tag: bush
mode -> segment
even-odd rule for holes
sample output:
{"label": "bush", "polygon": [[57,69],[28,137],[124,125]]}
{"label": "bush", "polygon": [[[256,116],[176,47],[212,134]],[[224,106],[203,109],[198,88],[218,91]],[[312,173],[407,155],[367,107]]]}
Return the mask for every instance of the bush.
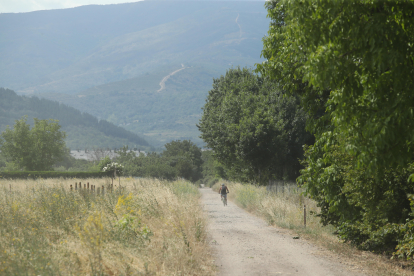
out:
{"label": "bush", "polygon": [[[319,215],[323,224],[330,224],[336,227],[340,238],[355,245],[360,249],[395,255],[410,258],[414,257],[414,243],[409,242],[414,233],[410,227],[414,226],[413,217],[413,206],[410,206],[410,195],[414,194],[414,184],[408,180],[413,171],[411,167],[386,168],[374,178],[366,174],[367,166],[362,163],[359,168],[355,158],[340,149],[339,142],[344,143],[339,137],[336,145],[331,143],[322,152],[315,146],[309,147],[306,153],[307,160],[306,169],[301,171],[302,175],[299,179],[300,183],[304,185],[307,194],[313,198],[321,209]],[[323,144],[329,144],[325,140]]]}

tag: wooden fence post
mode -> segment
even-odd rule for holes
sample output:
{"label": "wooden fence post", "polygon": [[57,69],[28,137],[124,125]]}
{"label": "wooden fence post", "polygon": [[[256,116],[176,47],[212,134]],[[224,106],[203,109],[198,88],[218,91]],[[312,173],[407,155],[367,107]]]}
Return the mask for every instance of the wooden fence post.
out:
{"label": "wooden fence post", "polygon": [[304,226],[306,229],[306,205],[304,205]]}

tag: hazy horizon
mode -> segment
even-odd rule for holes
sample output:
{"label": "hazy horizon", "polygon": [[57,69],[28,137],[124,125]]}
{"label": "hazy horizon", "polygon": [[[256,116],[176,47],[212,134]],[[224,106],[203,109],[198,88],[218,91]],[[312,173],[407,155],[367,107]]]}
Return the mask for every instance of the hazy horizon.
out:
{"label": "hazy horizon", "polygon": [[62,9],[73,8],[81,6],[90,5],[106,5],[127,3],[131,3],[143,1],[143,0],[128,1],[124,0],[63,0],[65,1],[59,0],[3,0],[0,4],[0,13],[26,13],[35,11],[46,10]]}
{"label": "hazy horizon", "polygon": [[[128,3],[134,3],[144,1],[154,1],[152,0],[132,0],[128,1],[124,0],[3,0],[0,4],[0,13],[27,13],[37,11],[47,10],[66,9],[90,5],[108,5]],[[266,1],[264,0],[222,0],[225,1]],[[220,0],[185,0],[188,1],[222,1]],[[162,1],[176,1],[174,0],[159,0]],[[181,0],[175,0],[178,1],[183,1]]]}

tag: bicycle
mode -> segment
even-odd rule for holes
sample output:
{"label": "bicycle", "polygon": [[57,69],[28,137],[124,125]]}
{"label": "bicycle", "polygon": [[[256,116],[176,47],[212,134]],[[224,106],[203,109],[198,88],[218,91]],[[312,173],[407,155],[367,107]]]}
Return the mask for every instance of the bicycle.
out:
{"label": "bicycle", "polygon": [[224,206],[227,206],[227,196],[224,196],[222,193],[221,198],[222,201]]}

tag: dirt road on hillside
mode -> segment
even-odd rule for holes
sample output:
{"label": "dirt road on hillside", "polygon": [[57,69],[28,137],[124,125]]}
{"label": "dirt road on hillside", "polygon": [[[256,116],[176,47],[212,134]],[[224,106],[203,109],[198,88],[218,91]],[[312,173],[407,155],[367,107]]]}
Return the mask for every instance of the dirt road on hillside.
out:
{"label": "dirt road on hillside", "polygon": [[160,85],[160,89],[156,91],[159,92],[165,89],[165,82],[172,76],[182,70],[186,69],[188,67],[184,67],[184,65],[181,66],[183,67],[179,69],[174,71],[163,78],[159,84]]}
{"label": "dirt road on hillside", "polygon": [[229,201],[225,208],[220,201],[220,196],[209,188],[203,188],[199,190],[202,195],[201,201],[204,211],[209,215],[209,232],[216,259],[216,264],[219,271],[218,275],[229,276],[251,275],[264,276],[288,275],[307,276],[355,276],[365,275],[360,269],[342,264],[340,259],[329,254],[324,250],[301,239],[296,239],[286,230],[267,225],[265,221],[250,214]]}

